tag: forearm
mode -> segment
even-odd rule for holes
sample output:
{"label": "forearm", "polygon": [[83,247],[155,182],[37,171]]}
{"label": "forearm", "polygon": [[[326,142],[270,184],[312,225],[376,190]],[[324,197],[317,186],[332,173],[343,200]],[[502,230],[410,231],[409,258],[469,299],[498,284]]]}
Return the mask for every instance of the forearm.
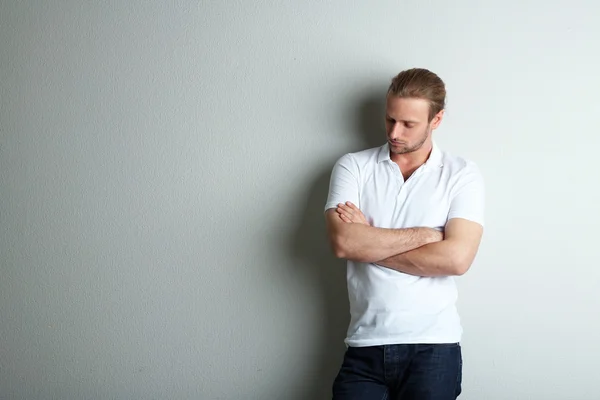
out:
{"label": "forearm", "polygon": [[435,229],[416,227],[417,228],[394,229],[378,228],[361,224],[344,224],[344,232],[339,235],[336,246],[336,252],[339,257],[362,262],[376,262],[380,260],[386,259],[400,253],[404,253],[418,248],[427,244],[441,240],[443,234]]}
{"label": "forearm", "polygon": [[425,245],[414,250],[392,256],[375,263],[411,275],[427,277],[460,275],[466,271],[461,260],[460,253],[457,248],[457,244],[450,240],[442,240],[442,241]]}

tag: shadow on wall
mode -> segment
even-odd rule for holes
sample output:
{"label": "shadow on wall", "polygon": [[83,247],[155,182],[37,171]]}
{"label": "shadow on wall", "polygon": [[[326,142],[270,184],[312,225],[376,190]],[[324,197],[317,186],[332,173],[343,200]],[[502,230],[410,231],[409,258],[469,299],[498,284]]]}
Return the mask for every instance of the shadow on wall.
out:
{"label": "shadow on wall", "polygon": [[[306,382],[302,391],[291,398],[299,400],[310,400],[331,399],[331,386],[342,362],[345,349],[344,339],[349,321],[349,313],[345,261],[336,259],[329,248],[323,211],[328,193],[330,176],[333,163],[327,169],[322,171],[315,177],[311,186],[305,191],[307,195],[300,226],[296,231],[293,240],[293,255],[303,260],[308,269],[306,272],[319,290],[322,316],[320,320],[318,349],[306,353],[319,355],[314,361],[313,373],[310,380]],[[359,97],[353,108],[347,111],[345,115],[351,115],[350,134],[358,136],[348,138],[349,142],[361,144],[356,150],[379,146],[385,142],[384,125],[385,89]],[[334,159],[338,158],[344,154],[335,154]]]}

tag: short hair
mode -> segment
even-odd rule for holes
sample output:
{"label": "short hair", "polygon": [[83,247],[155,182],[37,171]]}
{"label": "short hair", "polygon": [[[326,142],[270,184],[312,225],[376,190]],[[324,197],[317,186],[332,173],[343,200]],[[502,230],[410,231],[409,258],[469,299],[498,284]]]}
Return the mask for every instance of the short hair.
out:
{"label": "short hair", "polygon": [[412,68],[401,72],[393,78],[388,89],[388,95],[393,95],[402,98],[417,98],[427,100],[429,104],[429,121],[431,121],[437,113],[445,108],[446,89],[444,83],[438,75],[426,69],[418,68]]}

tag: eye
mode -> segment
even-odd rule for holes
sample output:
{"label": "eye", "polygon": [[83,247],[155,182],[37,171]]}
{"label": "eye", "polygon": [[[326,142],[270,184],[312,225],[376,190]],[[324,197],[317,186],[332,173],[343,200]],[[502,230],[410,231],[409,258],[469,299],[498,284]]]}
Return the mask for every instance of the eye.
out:
{"label": "eye", "polygon": [[395,120],[389,117],[386,117],[386,121],[391,122],[389,123],[394,123],[395,121]]}
{"label": "eye", "polygon": [[405,127],[409,129],[413,128],[414,126],[414,124],[410,124],[409,123],[405,124]]}

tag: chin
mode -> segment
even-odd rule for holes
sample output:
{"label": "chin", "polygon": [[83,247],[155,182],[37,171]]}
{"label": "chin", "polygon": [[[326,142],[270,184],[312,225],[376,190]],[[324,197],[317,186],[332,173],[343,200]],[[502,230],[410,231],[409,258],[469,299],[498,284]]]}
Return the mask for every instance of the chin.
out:
{"label": "chin", "polygon": [[414,151],[415,150],[405,146],[401,146],[403,147],[395,147],[391,149],[391,152],[395,154],[404,154],[409,153]]}

